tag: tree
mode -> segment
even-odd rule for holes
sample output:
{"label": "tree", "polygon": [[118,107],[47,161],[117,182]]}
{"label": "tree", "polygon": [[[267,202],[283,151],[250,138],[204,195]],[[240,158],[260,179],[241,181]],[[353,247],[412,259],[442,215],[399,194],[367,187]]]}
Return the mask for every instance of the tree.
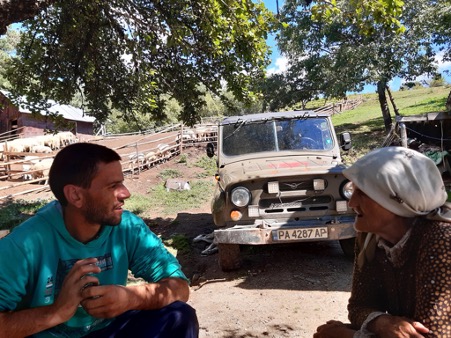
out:
{"label": "tree", "polygon": [[391,129],[391,116],[385,92],[388,88],[389,81],[395,77],[412,79],[422,74],[435,72],[434,59],[430,29],[430,12],[426,10],[429,2],[425,0],[405,3],[400,21],[403,30],[394,29],[394,26],[379,22],[376,17],[367,17],[363,31],[359,16],[354,20],[349,9],[353,8],[354,0],[336,1],[336,7],[341,9],[324,19],[319,15],[312,15],[315,6],[307,6],[303,0],[287,0],[281,17],[286,24],[279,37],[279,46],[288,58],[290,63],[305,71],[305,77],[318,84],[326,97],[344,97],[347,91],[358,91],[366,84],[376,84],[382,113],[386,129]]}
{"label": "tree", "polygon": [[33,18],[39,11],[46,8],[51,4],[55,2],[55,0],[2,0],[0,3],[0,35],[4,35],[7,31],[7,27],[12,24],[24,21],[24,20]]}
{"label": "tree", "polygon": [[250,104],[256,97],[252,89],[252,81],[261,78],[268,63],[268,48],[265,39],[275,26],[275,18],[262,4],[251,1],[229,0],[225,1],[207,0],[188,2],[173,0],[165,2],[143,2],[135,0],[119,0],[107,1],[75,0],[71,1],[56,1],[32,18],[23,22],[24,31],[22,39],[17,49],[17,56],[9,66],[7,73],[15,94],[26,95],[29,101],[36,104],[44,102],[50,98],[67,104],[79,92],[83,98],[83,105],[91,116],[95,116],[101,123],[107,119],[112,109],[117,109],[126,116],[141,113],[151,113],[154,119],[163,119],[168,96],[175,99],[183,106],[179,118],[190,125],[198,120],[198,112],[204,104],[198,84],[202,84],[213,93],[219,95],[223,80],[227,83],[227,88],[239,100]]}
{"label": "tree", "polygon": [[[433,27],[433,42],[440,46],[440,52],[443,52],[443,61],[451,61],[451,6],[449,1],[443,0],[438,0],[436,5],[430,9],[432,18],[434,16]],[[447,111],[451,111],[451,90],[450,92],[445,105]]]}
{"label": "tree", "polygon": [[6,34],[0,38],[0,88],[8,89],[11,86],[5,77],[5,71],[6,65],[11,58],[12,53],[14,52],[20,38],[19,32],[14,30],[8,30]]}

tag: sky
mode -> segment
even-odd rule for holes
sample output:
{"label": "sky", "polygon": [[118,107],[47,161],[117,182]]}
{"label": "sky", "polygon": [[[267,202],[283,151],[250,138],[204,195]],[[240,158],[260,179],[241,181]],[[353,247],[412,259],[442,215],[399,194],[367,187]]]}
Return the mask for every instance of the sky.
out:
{"label": "sky", "polygon": [[[267,69],[268,74],[279,73],[285,71],[287,66],[287,61],[285,57],[283,57],[277,47],[275,39],[273,35],[268,37],[267,42],[270,47],[272,51],[271,58],[271,63]],[[451,74],[442,73],[446,70],[451,71],[451,62],[441,62],[441,54],[436,55],[436,62],[438,66],[438,70],[442,75],[447,82],[451,84]],[[390,83],[390,88],[395,91],[399,90],[399,89],[403,82],[402,78],[394,78]],[[263,0],[263,2],[267,8],[277,14],[276,0]],[[366,85],[364,88],[362,93],[371,93],[376,91],[376,86],[372,85]],[[283,7],[284,0],[278,0],[279,8]],[[417,79],[418,81],[427,80],[427,77],[421,77]]]}

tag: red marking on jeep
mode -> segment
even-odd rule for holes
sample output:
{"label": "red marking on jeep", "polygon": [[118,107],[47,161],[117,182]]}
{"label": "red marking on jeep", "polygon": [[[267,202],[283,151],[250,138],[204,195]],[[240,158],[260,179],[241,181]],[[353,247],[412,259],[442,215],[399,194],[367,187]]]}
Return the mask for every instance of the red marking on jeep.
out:
{"label": "red marking on jeep", "polygon": [[309,162],[290,162],[292,163],[282,162],[284,163],[273,164],[269,164],[269,167],[272,168],[288,168],[303,167],[307,167],[309,166]]}

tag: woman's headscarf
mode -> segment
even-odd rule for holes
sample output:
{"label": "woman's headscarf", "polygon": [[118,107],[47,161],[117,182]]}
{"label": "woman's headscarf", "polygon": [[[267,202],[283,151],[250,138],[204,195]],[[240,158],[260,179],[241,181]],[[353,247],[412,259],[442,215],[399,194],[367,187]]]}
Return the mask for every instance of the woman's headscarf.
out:
{"label": "woman's headscarf", "polygon": [[350,167],[343,171],[344,176],[353,182],[363,192],[383,207],[397,215],[404,217],[410,217],[431,215],[431,216],[444,214],[439,209],[447,201],[447,195],[441,173],[433,161],[426,156],[416,151],[402,147],[384,147],[370,152],[358,160]]}

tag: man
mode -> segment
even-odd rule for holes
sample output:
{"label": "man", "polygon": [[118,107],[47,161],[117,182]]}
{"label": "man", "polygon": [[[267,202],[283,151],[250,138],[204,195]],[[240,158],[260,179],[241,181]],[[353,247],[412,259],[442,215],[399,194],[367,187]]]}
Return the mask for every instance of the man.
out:
{"label": "man", "polygon": [[[160,239],[152,233],[139,217],[122,209],[130,193],[125,186],[119,154],[107,147],[88,143],[77,143],[65,147],[56,155],[49,174],[49,185],[57,200],[50,203],[0,241],[0,337],[83,337],[197,337],[199,328],[195,312],[186,302],[189,296],[189,286],[177,260],[164,247]],[[141,277],[148,283],[126,287],[128,269],[137,277]]]}

